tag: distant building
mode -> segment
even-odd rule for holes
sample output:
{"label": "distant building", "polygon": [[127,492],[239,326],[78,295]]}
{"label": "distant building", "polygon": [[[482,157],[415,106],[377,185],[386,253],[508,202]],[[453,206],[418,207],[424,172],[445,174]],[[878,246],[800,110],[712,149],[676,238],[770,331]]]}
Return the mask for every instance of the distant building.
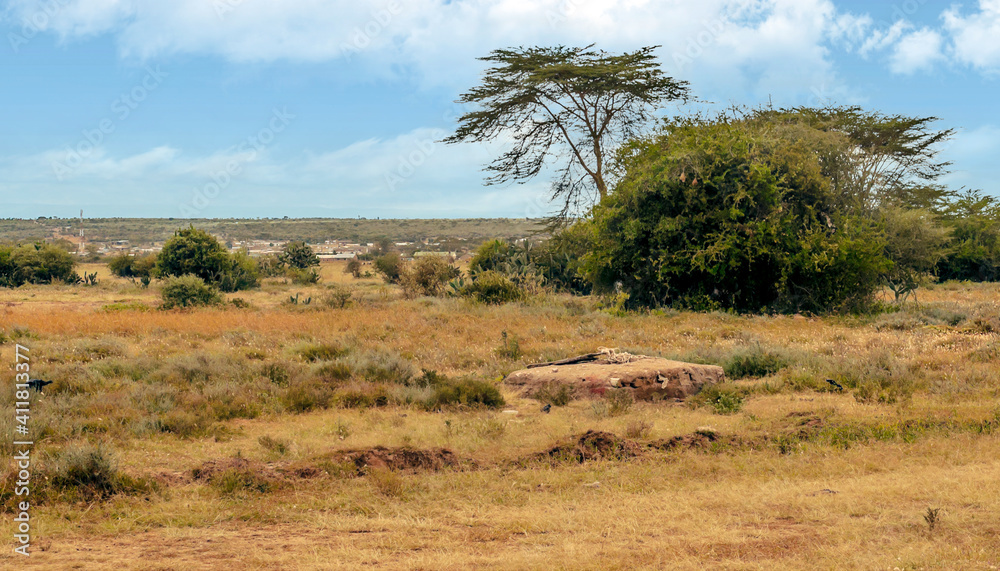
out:
{"label": "distant building", "polygon": [[452,258],[452,259],[456,257],[456,252],[449,252],[427,251],[418,251],[413,254],[414,259],[425,257],[435,256],[448,258]]}
{"label": "distant building", "polygon": [[351,260],[356,259],[358,253],[354,252],[346,252],[348,253],[326,254],[318,254],[317,256],[321,262],[329,262],[345,260]]}

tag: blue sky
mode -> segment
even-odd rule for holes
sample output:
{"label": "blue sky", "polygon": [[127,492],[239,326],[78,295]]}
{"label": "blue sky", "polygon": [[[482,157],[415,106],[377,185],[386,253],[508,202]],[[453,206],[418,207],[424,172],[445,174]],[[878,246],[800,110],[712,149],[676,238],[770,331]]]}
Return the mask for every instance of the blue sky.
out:
{"label": "blue sky", "polygon": [[939,127],[960,130],[944,152],[955,164],[947,183],[1000,194],[1000,112],[997,105],[1000,70],[1000,0],[971,2],[816,0],[357,0],[7,0],[0,3],[0,217],[75,216],[82,207],[87,216],[225,217],[317,216],[340,217],[535,217],[549,212],[547,179],[503,187],[483,187],[481,169],[503,145],[444,145],[437,142],[454,128],[459,94],[476,84],[483,67],[476,59],[496,48],[523,45],[596,45],[611,52],[657,44],[665,72],[691,82],[694,94],[720,108],[730,105],[854,103],[889,113],[939,116]]}

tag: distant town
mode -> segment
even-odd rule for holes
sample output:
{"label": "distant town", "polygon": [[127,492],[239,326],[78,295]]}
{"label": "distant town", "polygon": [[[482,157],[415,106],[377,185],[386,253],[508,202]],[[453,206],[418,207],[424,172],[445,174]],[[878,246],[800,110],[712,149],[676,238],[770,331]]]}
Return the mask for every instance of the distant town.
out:
{"label": "distant town", "polygon": [[360,219],[203,219],[196,220],[103,218],[58,218],[40,217],[36,219],[0,219],[0,242],[31,242],[44,241],[55,244],[82,258],[96,259],[126,253],[139,256],[158,253],[177,229],[191,225],[205,230],[218,238],[231,252],[245,251],[254,257],[278,254],[288,242],[298,241],[307,243],[324,263],[365,257],[380,245],[390,245],[407,259],[429,256],[443,256],[460,262],[468,260],[477,246],[487,239],[502,238],[513,243],[541,239],[541,221],[522,219],[402,219],[398,220]]}

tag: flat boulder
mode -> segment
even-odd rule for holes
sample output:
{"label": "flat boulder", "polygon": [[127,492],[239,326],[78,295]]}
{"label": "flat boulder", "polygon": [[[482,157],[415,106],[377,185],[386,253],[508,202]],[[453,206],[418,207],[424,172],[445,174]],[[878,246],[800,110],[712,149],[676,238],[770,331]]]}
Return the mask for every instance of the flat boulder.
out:
{"label": "flat boulder", "polygon": [[701,391],[704,386],[724,382],[725,376],[722,367],[681,362],[661,358],[629,355],[623,359],[614,354],[611,358],[596,358],[582,362],[560,362],[534,366],[511,373],[505,380],[505,384],[520,391],[521,395],[529,398],[568,386],[576,398],[584,398],[604,395],[609,390],[623,388],[631,390],[636,400],[684,399]]}

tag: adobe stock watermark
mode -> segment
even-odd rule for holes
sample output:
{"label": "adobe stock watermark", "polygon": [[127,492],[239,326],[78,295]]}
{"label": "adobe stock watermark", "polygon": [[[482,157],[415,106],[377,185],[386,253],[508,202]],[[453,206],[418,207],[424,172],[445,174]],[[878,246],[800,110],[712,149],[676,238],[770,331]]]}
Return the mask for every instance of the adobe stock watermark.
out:
{"label": "adobe stock watermark", "polygon": [[390,25],[395,17],[403,12],[403,5],[396,0],[390,0],[384,7],[371,12],[371,17],[365,24],[354,28],[349,42],[340,43],[340,51],[348,61],[369,47],[375,38],[385,31]]}
{"label": "adobe stock watermark", "polygon": [[567,21],[578,6],[576,0],[564,0],[558,4],[555,9],[548,9],[546,12],[546,18],[551,28],[554,27]]}
{"label": "adobe stock watermark", "polygon": [[65,157],[62,161],[56,160],[52,162],[51,167],[57,179],[61,181],[74,170],[84,164],[107,138],[116,131],[118,122],[125,121],[162,83],[169,74],[162,71],[158,65],[155,69],[147,65],[145,76],[142,81],[127,92],[122,94],[111,103],[110,109],[115,117],[106,117],[100,120],[95,128],[83,130],[81,139],[74,145],[66,147]]}
{"label": "adobe stock watermark", "polygon": [[197,217],[215,199],[232,184],[234,178],[243,173],[245,164],[252,162],[274,141],[278,134],[283,133],[297,117],[284,108],[280,109],[274,108],[268,125],[232,148],[240,158],[235,158],[229,161],[224,168],[210,175],[211,181],[196,189],[190,201],[180,205],[180,212],[182,217],[191,218]]}
{"label": "adobe stock watermark", "polygon": [[891,27],[892,23],[902,20],[907,20],[918,13],[928,2],[928,0],[905,0],[903,3],[893,3],[889,22],[882,20],[878,21],[878,25],[885,28]]}
{"label": "adobe stock watermark", "polygon": [[394,192],[397,188],[416,173],[419,168],[423,166],[434,153],[442,138],[446,137],[446,132],[441,129],[436,129],[431,132],[431,137],[415,141],[408,152],[404,152],[397,157],[398,163],[395,168],[384,175],[386,185],[390,192]]}
{"label": "adobe stock watermark", "polygon": [[689,66],[694,64],[695,60],[699,58],[705,53],[706,49],[717,43],[726,29],[726,24],[720,20],[702,21],[702,30],[695,34],[689,37],[687,42],[683,51],[677,51],[673,52],[672,57],[676,72],[682,72]]}
{"label": "adobe stock watermark", "polygon": [[16,54],[36,36],[46,30],[54,17],[62,10],[69,6],[72,0],[48,0],[41,2],[39,9],[30,15],[23,18],[18,33],[12,32],[8,33],[8,40],[12,51]]}
{"label": "adobe stock watermark", "polygon": [[15,344],[15,401],[14,460],[16,464],[17,477],[14,484],[14,495],[18,498],[15,507],[15,532],[13,536],[16,546],[13,551],[25,556],[30,556],[31,528],[31,506],[29,501],[31,490],[31,453],[34,442],[31,438],[30,422],[31,390],[33,382],[30,378],[30,360],[28,347]]}

